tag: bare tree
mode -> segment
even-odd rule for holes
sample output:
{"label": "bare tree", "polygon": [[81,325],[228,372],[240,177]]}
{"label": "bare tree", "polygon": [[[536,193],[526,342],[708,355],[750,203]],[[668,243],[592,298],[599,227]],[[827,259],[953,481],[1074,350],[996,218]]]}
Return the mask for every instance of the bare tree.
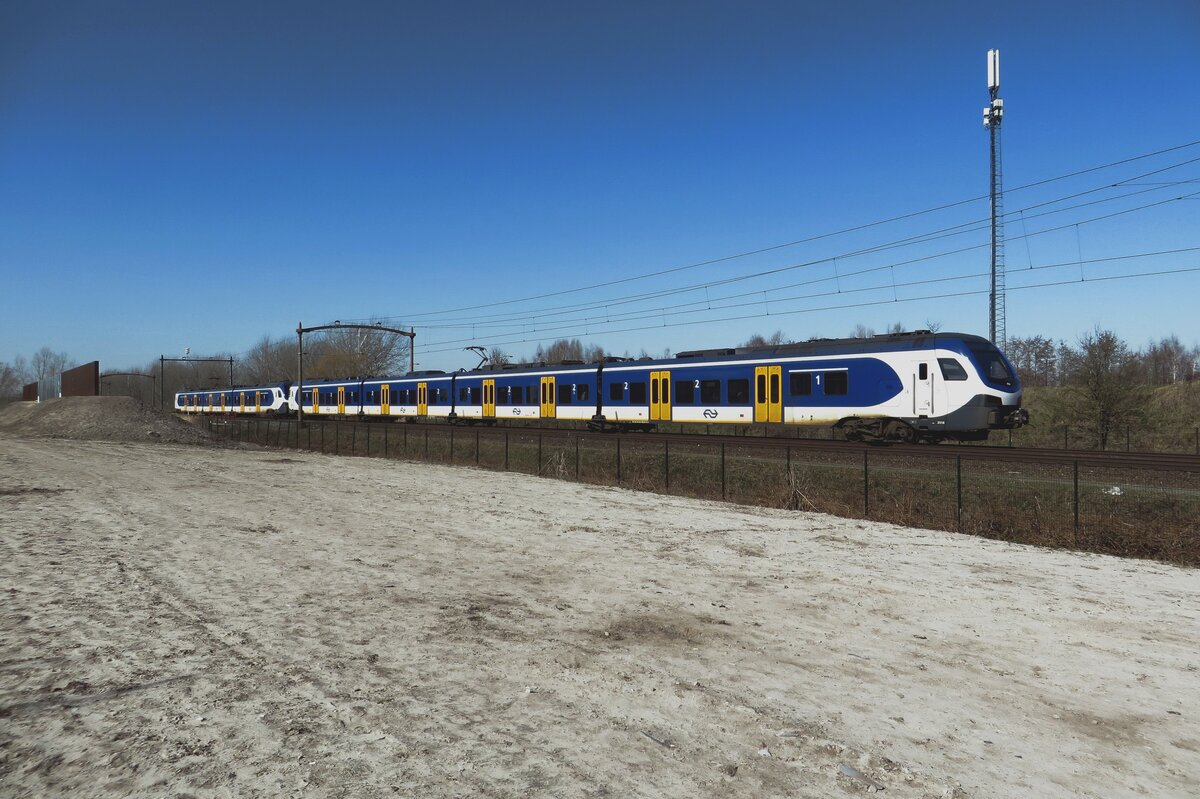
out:
{"label": "bare tree", "polygon": [[570,360],[584,361],[584,352],[581,340],[577,339],[560,339],[545,347],[539,344],[535,352],[534,360],[537,362],[552,363]]}
{"label": "bare tree", "polygon": [[776,346],[785,342],[786,338],[782,330],[777,330],[767,338],[762,335],[757,333],[749,337],[741,346],[748,347]]}
{"label": "bare tree", "polygon": [[1054,342],[1042,336],[1034,336],[1028,338],[1014,337],[1008,339],[1005,353],[1019,373],[1022,383],[1028,386],[1048,386],[1056,383],[1056,370],[1057,352]]}
{"label": "bare tree", "polygon": [[32,356],[30,364],[31,370],[39,385],[39,394],[42,398],[58,396],[61,390],[61,374],[71,363],[70,357],[64,352],[55,352],[48,347],[43,347]]}
{"label": "bare tree", "polygon": [[30,373],[28,365],[23,356],[17,355],[11,363],[0,362],[0,399],[13,398],[19,398],[24,385],[30,382]]}
{"label": "bare tree", "polygon": [[252,385],[259,385],[282,381],[290,377],[294,377],[297,361],[297,344],[295,338],[290,337],[276,340],[267,335],[255,344],[237,364],[237,382]]}
{"label": "bare tree", "polygon": [[1094,435],[1097,447],[1104,450],[1110,437],[1122,427],[1143,420],[1149,392],[1140,382],[1140,360],[1112,331],[1097,329],[1081,338],[1078,361],[1075,365],[1069,395],[1071,410],[1077,424]]}
{"label": "bare tree", "polygon": [[1144,357],[1148,379],[1152,384],[1163,385],[1187,379],[1193,368],[1195,358],[1174,334],[1149,345]]}
{"label": "bare tree", "polygon": [[869,338],[875,336],[875,330],[860,323],[855,326],[851,332],[850,337],[855,338]]}
{"label": "bare tree", "polygon": [[[311,343],[306,343],[306,363],[312,362],[311,374],[329,377],[360,377],[385,375],[403,371],[407,366],[408,346],[407,337],[379,329],[340,328],[313,337]],[[310,368],[306,364],[305,371],[310,373]]]}
{"label": "bare tree", "polygon": [[510,358],[499,346],[493,346],[487,354],[486,364],[494,368],[500,368],[512,362]]}

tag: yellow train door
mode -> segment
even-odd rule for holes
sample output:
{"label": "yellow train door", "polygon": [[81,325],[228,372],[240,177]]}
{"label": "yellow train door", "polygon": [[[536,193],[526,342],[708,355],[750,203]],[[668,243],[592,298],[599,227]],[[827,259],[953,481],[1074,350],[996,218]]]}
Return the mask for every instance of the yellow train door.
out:
{"label": "yellow train door", "polygon": [[762,366],[755,369],[755,388],[754,403],[755,411],[754,422],[780,423],[782,418],[781,366]]}
{"label": "yellow train door", "polygon": [[427,415],[428,410],[427,397],[427,383],[422,382],[418,384],[417,393],[417,411],[418,415],[423,416]]}
{"label": "yellow train door", "polygon": [[650,420],[655,421],[671,421],[671,398],[670,371],[650,372]]}
{"label": "yellow train door", "polygon": [[254,397],[255,413],[261,413],[261,392],[254,392]]}
{"label": "yellow train door", "polygon": [[338,414],[345,414],[345,386],[339,386],[337,390],[337,398]]}
{"label": "yellow train door", "polygon": [[315,414],[319,412],[319,388],[312,388],[312,408],[311,412]]}
{"label": "yellow train door", "polygon": [[239,413],[245,413],[245,404],[246,406],[245,397],[245,392],[239,392]]}
{"label": "yellow train door", "polygon": [[381,388],[381,415],[390,415],[390,385],[384,384]]}
{"label": "yellow train door", "polygon": [[540,383],[540,416],[543,418],[556,418],[555,376],[542,377]]}
{"label": "yellow train door", "polygon": [[495,379],[483,379],[483,391],[482,414],[484,418],[495,418]]}

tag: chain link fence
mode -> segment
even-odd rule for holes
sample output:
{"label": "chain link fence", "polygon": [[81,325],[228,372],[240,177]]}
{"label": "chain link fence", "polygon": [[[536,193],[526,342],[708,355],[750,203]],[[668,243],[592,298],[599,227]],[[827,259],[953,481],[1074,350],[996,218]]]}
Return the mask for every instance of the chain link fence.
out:
{"label": "chain link fence", "polygon": [[1191,566],[1200,565],[1200,471],[1090,466],[1076,461],[1063,464],[936,455],[896,454],[882,447],[834,452],[756,442],[644,439],[571,430],[547,431],[313,420],[298,425],[293,419],[208,419],[208,430],[231,441],[335,455],[399,459],[468,466],[677,495],[891,522],[898,525],[953,531],[1019,543],[1156,559]]}

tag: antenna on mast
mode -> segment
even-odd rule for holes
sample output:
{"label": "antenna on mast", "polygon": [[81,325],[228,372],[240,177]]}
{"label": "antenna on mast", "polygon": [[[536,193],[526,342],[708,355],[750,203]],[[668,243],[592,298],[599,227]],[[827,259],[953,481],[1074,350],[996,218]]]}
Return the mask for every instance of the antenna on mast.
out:
{"label": "antenna on mast", "polygon": [[1000,134],[1003,115],[1003,100],[999,97],[1000,77],[999,50],[994,49],[987,52],[987,73],[990,102],[983,112],[983,121],[990,134],[991,261],[991,280],[989,337],[1002,351],[1006,345],[1005,279],[1001,139]]}

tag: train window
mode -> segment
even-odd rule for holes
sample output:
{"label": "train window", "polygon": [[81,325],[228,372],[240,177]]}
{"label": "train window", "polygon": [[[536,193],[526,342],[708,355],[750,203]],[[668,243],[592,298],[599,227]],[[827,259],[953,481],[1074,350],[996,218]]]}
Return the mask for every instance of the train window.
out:
{"label": "train window", "polygon": [[747,379],[732,379],[727,382],[727,391],[728,403],[733,404],[748,403],[750,398],[750,381]]}
{"label": "train window", "polygon": [[629,400],[631,404],[644,404],[646,401],[646,384],[642,382],[628,383],[629,391]]}
{"label": "train window", "polygon": [[938,360],[942,376],[946,381],[964,381],[968,379],[967,373],[961,364],[955,358],[939,358]]}
{"label": "train window", "polygon": [[804,396],[812,394],[812,374],[808,372],[793,372],[789,374],[790,392],[792,396]]}
{"label": "train window", "polygon": [[695,382],[691,380],[677,380],[675,383],[675,399],[674,401],[676,405],[686,405],[693,404],[695,400],[694,389],[695,391]]}
{"label": "train window", "polygon": [[460,387],[459,396],[459,402],[466,402],[468,398],[468,388],[464,387]]}
{"label": "train window", "polygon": [[589,397],[589,384],[585,383],[576,385],[576,398],[580,401],[587,401]]}
{"label": "train window", "polygon": [[564,384],[561,388],[565,389],[559,393],[558,404],[563,405],[568,405],[572,403],[573,399],[572,385],[568,384]]}
{"label": "train window", "polygon": [[659,381],[652,377],[650,384],[651,395],[651,403],[656,405],[659,401]]}
{"label": "train window", "polygon": [[700,401],[704,404],[719,404],[721,400],[721,384],[720,380],[702,380],[700,383]]}
{"label": "train window", "polygon": [[827,395],[844,395],[848,394],[848,371],[832,371],[824,373],[824,393]]}
{"label": "train window", "polygon": [[920,363],[918,370],[918,380],[927,380],[929,376],[928,365],[927,363]]}
{"label": "train window", "polygon": [[769,378],[770,390],[770,403],[780,403],[781,384],[780,375],[772,373]]}
{"label": "train window", "polygon": [[981,367],[981,371],[988,381],[1005,385],[1012,385],[1014,378],[1000,353],[991,344],[984,347],[971,346],[971,350],[977,359]]}
{"label": "train window", "polygon": [[758,402],[765,402],[767,393],[766,386],[767,384],[766,375],[760,373],[756,378],[756,397]]}
{"label": "train window", "polygon": [[624,383],[620,382],[612,382],[610,384],[609,397],[611,401],[621,401],[624,397]]}

